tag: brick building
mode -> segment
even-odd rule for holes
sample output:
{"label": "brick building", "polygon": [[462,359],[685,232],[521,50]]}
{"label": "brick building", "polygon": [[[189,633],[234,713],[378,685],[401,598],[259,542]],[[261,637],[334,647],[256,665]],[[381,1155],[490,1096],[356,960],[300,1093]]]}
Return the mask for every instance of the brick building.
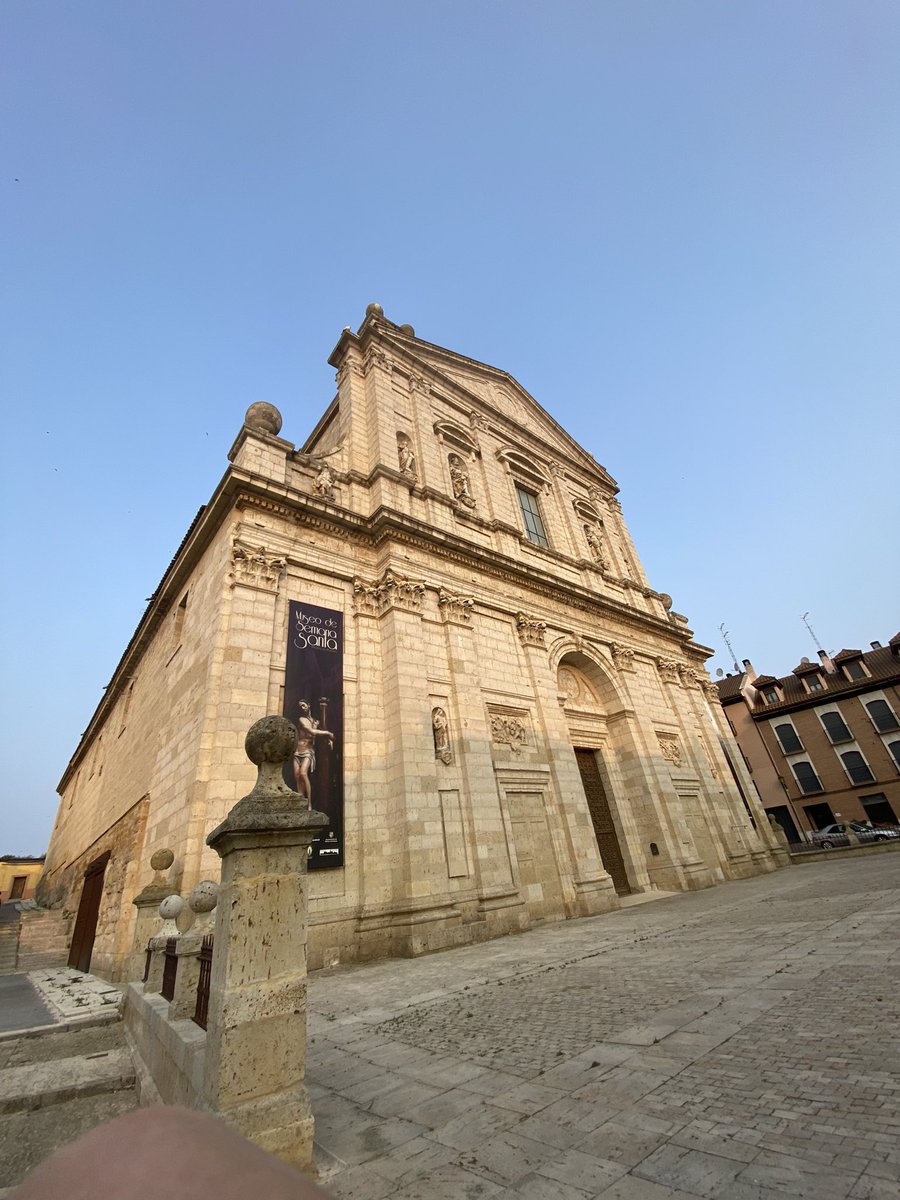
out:
{"label": "brick building", "polygon": [[768,813],[778,819],[791,841],[800,842],[810,832],[843,820],[895,825],[900,823],[900,635],[894,636],[886,647],[875,641],[869,651],[844,649],[832,659],[822,651],[817,662],[804,658],[791,674],[782,678],[757,674],[747,659],[744,672],[726,677],[718,683],[720,702]]}
{"label": "brick building", "polygon": [[710,653],[645,578],[609,474],[507,373],[424,341],[371,306],[358,332],[345,329],[329,361],[337,370],[337,393],[301,448],[280,436],[281,416],[270,404],[251,405],[221,483],[193,523],[155,593],[59,785],[61,801],[39,898],[78,919],[79,945],[93,944],[91,970],[116,977],[132,946],[135,895],[148,880],[149,855],[166,846],[177,856],[169,881],[184,893],[219,867],[204,838],[254,782],[242,745],[248,726],[266,712],[286,712],[302,731],[291,782],[332,822],[310,858],[310,965],[457,946],[552,920],[610,910],[630,891],[696,888],[774,868],[783,852],[764,818],[703,666]]}

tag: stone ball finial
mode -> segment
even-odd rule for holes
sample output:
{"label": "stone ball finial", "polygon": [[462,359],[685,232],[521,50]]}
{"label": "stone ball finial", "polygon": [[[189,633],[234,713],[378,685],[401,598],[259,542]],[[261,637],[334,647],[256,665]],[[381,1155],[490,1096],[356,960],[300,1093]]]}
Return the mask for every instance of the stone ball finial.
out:
{"label": "stone ball finial", "polygon": [[150,860],[151,869],[155,872],[161,872],[167,870],[172,866],[175,857],[173,851],[167,848],[163,848],[154,852]]}
{"label": "stone ball finial", "polygon": [[414,328],[411,324],[405,323],[400,326],[400,330],[411,337],[415,337],[415,332]]}
{"label": "stone ball finial", "polygon": [[282,417],[280,411],[272,404],[261,400],[250,405],[246,412],[244,422],[246,426],[257,431],[275,436],[280,433],[282,426]]}
{"label": "stone ball finial", "polygon": [[165,898],[159,905],[159,916],[167,921],[172,920],[176,920],[183,910],[184,906],[184,901],[179,895],[174,894]]}
{"label": "stone ball finial", "polygon": [[659,598],[664,608],[667,612],[672,609],[673,601],[671,596],[665,593],[660,593]]}
{"label": "stone ball finial", "polygon": [[380,317],[384,315],[383,309],[381,305],[373,302],[368,305],[366,309],[366,316],[378,316]]}
{"label": "stone ball finial", "polygon": [[279,764],[285,762],[293,753],[297,743],[297,732],[295,726],[283,716],[269,715],[255,722],[248,732],[245,741],[245,750],[249,759],[258,767],[265,763]]}
{"label": "stone ball finial", "polygon": [[198,883],[191,892],[188,899],[188,907],[196,914],[203,914],[211,912],[216,907],[219,885],[213,881],[203,880]]}

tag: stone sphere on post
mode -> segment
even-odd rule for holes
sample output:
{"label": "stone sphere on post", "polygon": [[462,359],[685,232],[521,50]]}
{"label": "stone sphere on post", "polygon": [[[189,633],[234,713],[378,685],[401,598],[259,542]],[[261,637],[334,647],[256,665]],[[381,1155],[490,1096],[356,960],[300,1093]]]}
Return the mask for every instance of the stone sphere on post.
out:
{"label": "stone sphere on post", "polygon": [[267,402],[259,401],[250,405],[245,414],[244,423],[247,427],[259,432],[278,437],[282,427],[282,416],[277,407]]}
{"label": "stone sphere on post", "polygon": [[180,936],[176,921],[183,911],[184,905],[183,899],[178,894],[172,894],[163,899],[159,906],[158,912],[163,922],[156,935],[151,941],[151,948],[163,948],[165,941],[171,938],[176,938]]}
{"label": "stone sphere on post", "polygon": [[213,924],[212,914],[216,906],[218,897],[219,887],[218,883],[210,880],[202,880],[194,887],[188,898],[188,907],[193,912],[195,919],[190,932],[194,934],[203,934],[212,930]]}
{"label": "stone sphere on post", "polygon": [[163,848],[154,852],[150,860],[151,869],[155,872],[161,872],[167,870],[172,866],[175,857],[173,851],[167,848]]}

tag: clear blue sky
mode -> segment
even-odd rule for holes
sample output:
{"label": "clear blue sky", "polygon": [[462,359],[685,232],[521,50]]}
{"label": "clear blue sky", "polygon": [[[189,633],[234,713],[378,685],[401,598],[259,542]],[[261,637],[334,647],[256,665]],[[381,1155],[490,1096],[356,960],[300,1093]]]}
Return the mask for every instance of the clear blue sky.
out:
{"label": "clear blue sky", "polygon": [[55,786],[150,596],[196,510],[216,484],[248,403],[265,398],[284,412],[284,437],[301,442],[334,392],[327,356],[345,324],[358,325],[370,300],[426,338],[509,370],[620,482],[622,506],[650,578],[717,653],[709,667],[729,665],[717,628],[726,621],[739,656],[780,674],[816,650],[799,618],[805,610],[828,650],[886,640],[898,630],[897,437],[900,293],[900,6],[893,0],[638,0],[358,3],[203,0],[6,0],[0,9],[5,127],[0,181],[4,358],[3,766],[0,781],[0,852],[42,852],[56,811]]}

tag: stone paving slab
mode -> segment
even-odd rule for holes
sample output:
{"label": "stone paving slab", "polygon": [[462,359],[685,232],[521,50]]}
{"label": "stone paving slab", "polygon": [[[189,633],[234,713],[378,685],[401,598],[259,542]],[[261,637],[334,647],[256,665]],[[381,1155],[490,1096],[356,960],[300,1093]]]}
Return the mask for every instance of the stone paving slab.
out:
{"label": "stone paving slab", "polygon": [[551,1197],[555,1200],[799,1200],[877,1200],[900,1193],[900,854],[813,863],[592,918],[420,959],[335,969],[311,976],[308,1070],[323,1182],[339,1200],[391,1197]]}
{"label": "stone paving slab", "polygon": [[27,1028],[54,1024],[58,1018],[55,1014],[44,1002],[28,976],[24,974],[0,975],[0,1033],[12,1032]]}
{"label": "stone paving slab", "polygon": [[93,1016],[101,1013],[118,1012],[122,999],[122,992],[118,986],[107,981],[67,967],[40,969],[30,972],[28,977],[48,1007],[62,1019],[67,1020]]}

